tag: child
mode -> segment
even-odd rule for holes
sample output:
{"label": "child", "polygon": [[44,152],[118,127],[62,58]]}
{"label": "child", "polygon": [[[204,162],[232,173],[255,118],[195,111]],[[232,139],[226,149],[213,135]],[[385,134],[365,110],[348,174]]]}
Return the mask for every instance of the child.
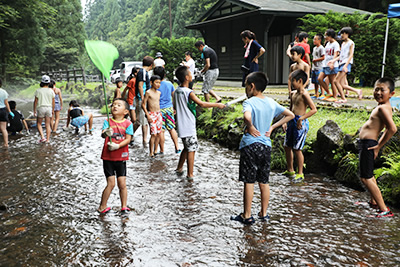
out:
{"label": "child", "polygon": [[52,131],[55,132],[56,132],[59,123],[60,117],[60,111],[62,110],[63,102],[62,98],[61,91],[60,89],[55,87],[56,83],[54,80],[51,80],[49,86],[51,88],[52,88],[55,94],[55,100],[54,115],[51,120],[55,122],[52,125]]}
{"label": "child", "polygon": [[310,55],[310,47],[308,43],[308,33],[304,32],[300,32],[299,35],[299,42],[294,46],[301,46],[305,51],[304,56],[303,54],[302,60],[310,66],[311,66]]}
{"label": "child", "polygon": [[[290,110],[294,113],[295,117],[287,123],[287,128],[285,124],[283,129],[286,129],[286,135],[284,143],[284,146],[287,164],[287,170],[283,173],[290,177],[295,176],[295,182],[300,182],[304,180],[303,168],[304,158],[301,150],[304,146],[309,126],[307,118],[309,118],[317,112],[315,105],[304,86],[308,78],[306,73],[301,70],[296,70],[291,74],[292,84],[296,91],[291,94],[290,99]],[[293,166],[293,151],[296,156],[298,165],[298,174],[296,175]],[[311,109],[306,113],[308,107]]]}
{"label": "child", "polygon": [[142,101],[144,98],[145,91],[150,88],[150,82],[148,72],[152,69],[154,60],[151,56],[144,56],[142,63],[143,67],[139,70],[136,79],[135,88],[136,98],[135,96],[136,106],[136,120],[134,126],[134,133],[142,125],[142,130],[143,146],[146,146],[147,139],[148,123],[145,116],[144,112],[142,108]]}
{"label": "child", "polygon": [[[374,87],[374,99],[378,102],[378,106],[372,111],[369,119],[361,128],[359,136],[359,143],[360,179],[367,188],[371,195],[371,206],[378,205],[379,211],[376,217],[390,217],[394,215],[385,204],[380,190],[373,173],[374,167],[374,160],[377,156],[380,150],[384,145],[393,135],[397,130],[392,117],[392,108],[389,100],[394,94],[394,82],[392,79],[384,77],[377,80]],[[380,138],[379,136],[384,127],[385,129]]]}
{"label": "child", "polygon": [[175,75],[181,84],[175,91],[173,98],[173,105],[176,111],[176,119],[178,135],[182,140],[184,147],[183,152],[182,150],[176,171],[179,175],[183,173],[183,166],[186,160],[187,162],[187,178],[192,181],[194,177],[193,172],[195,153],[198,149],[198,143],[196,135],[196,119],[190,108],[188,107],[189,101],[191,101],[204,108],[217,107],[221,109],[225,107],[225,105],[221,103],[217,103],[203,102],[195,95],[194,91],[188,88],[189,83],[192,81],[192,76],[186,66],[180,66],[175,70]]}
{"label": "child", "polygon": [[[33,112],[35,117],[37,115],[37,128],[41,137],[39,141],[41,143],[46,142],[46,143],[50,141],[51,127],[52,115],[55,108],[55,94],[53,90],[49,87],[50,81],[50,77],[46,75],[43,75],[41,80],[40,87],[35,93],[35,100],[34,98]],[[47,140],[44,136],[42,126],[42,122],[43,118],[45,119],[46,134]],[[37,110],[37,114],[36,113]]]}
{"label": "child", "polygon": [[185,54],[185,61],[181,61],[183,62],[180,64],[187,66],[192,76],[192,82],[189,83],[189,89],[193,89],[195,73],[195,63],[192,57],[192,52],[188,51],[186,51]]}
{"label": "child", "polygon": [[162,117],[160,109],[160,98],[161,92],[159,91],[161,80],[161,76],[153,75],[150,80],[151,88],[146,91],[142,104],[142,108],[145,114],[150,127],[150,133],[151,135],[149,143],[149,156],[153,158],[155,157],[154,152],[158,146],[160,139],[160,135],[162,127]]}
{"label": "child", "polygon": [[14,114],[11,110],[8,101],[8,94],[5,90],[1,88],[2,84],[1,78],[0,80],[0,129],[3,136],[3,142],[4,140],[3,146],[4,148],[8,148],[8,134],[7,130],[8,116],[9,114],[13,119],[14,115]]}
{"label": "child", "polygon": [[[298,69],[302,70],[306,73],[308,74],[310,70],[310,65],[309,65],[302,60],[302,58],[304,55],[304,51],[303,47],[299,46],[294,46],[291,50],[292,60],[295,62],[291,65],[290,70],[290,72],[288,80],[288,82],[289,96],[290,96],[292,92],[292,88],[291,81],[292,81],[291,77],[291,73],[296,70]],[[307,80],[306,86],[307,85],[309,81]]]}
{"label": "child", "polygon": [[[322,64],[325,57],[324,51],[324,47],[321,45],[323,37],[322,34],[316,34],[313,39],[313,44],[315,45],[313,49],[312,71],[311,77],[315,90],[315,94],[313,98],[317,99],[319,96],[319,84],[318,79],[319,75],[322,70]],[[321,94],[323,95],[323,93],[321,90]]]}
{"label": "child", "polygon": [[9,121],[10,125],[7,127],[7,131],[14,135],[18,132],[21,132],[24,125],[28,135],[29,133],[29,131],[28,126],[25,120],[23,115],[20,111],[16,110],[16,102],[14,101],[9,101],[9,105],[11,112],[15,115],[13,116],[9,115]]}
{"label": "child", "polygon": [[134,101],[135,95],[135,91],[136,77],[138,70],[136,67],[133,67],[130,75],[128,78],[129,81],[122,94],[122,98],[125,99],[126,93],[127,90],[128,92],[127,101],[129,105],[129,115],[131,119],[131,122],[134,124],[136,120],[136,115]]}
{"label": "child", "polygon": [[121,98],[121,89],[123,85],[123,82],[120,77],[117,77],[115,80],[116,88],[114,92],[114,99],[119,98]]}
{"label": "child", "polygon": [[[244,121],[246,126],[245,131],[239,146],[240,152],[239,181],[244,181],[244,212],[236,216],[232,216],[231,220],[239,221],[245,224],[253,224],[255,221],[251,213],[251,209],[254,190],[254,183],[258,181],[261,193],[261,209],[258,215],[259,219],[263,221],[268,219],[267,211],[270,193],[269,188],[269,180],[271,153],[271,143],[270,136],[273,130],[290,120],[294,117],[291,111],[283,107],[270,98],[263,95],[263,91],[265,90],[268,83],[268,79],[263,72],[253,72],[247,76],[245,89],[248,100],[243,102]],[[273,119],[281,114],[285,117],[272,125]]]}
{"label": "child", "polygon": [[[318,78],[319,83],[321,87],[322,92],[322,88],[327,93],[326,97],[321,100],[329,101],[336,101],[337,93],[337,89],[334,80],[338,71],[338,66],[337,59],[339,58],[340,48],[338,43],[335,39],[336,34],[333,29],[328,29],[325,33],[325,38],[327,42],[325,48],[325,57],[323,63],[323,68]],[[333,94],[329,94],[329,83],[325,83],[324,79],[327,75],[328,79],[332,86],[332,90]]]}
{"label": "child", "polygon": [[72,100],[69,104],[66,126],[68,128],[70,121],[72,126],[76,127],[75,132],[77,135],[79,131],[79,127],[85,126],[85,131],[87,131],[87,123],[89,123],[89,133],[92,133],[93,130],[92,126],[93,122],[93,115],[94,114],[90,113],[87,115],[85,115],[83,110],[80,107],[76,100]]}
{"label": "child", "polygon": [[[349,38],[352,33],[351,27],[343,27],[339,33],[343,41],[341,45],[341,51],[339,59],[339,66],[338,73],[334,81],[337,88],[338,88],[339,92],[343,92],[343,89],[353,91],[358,95],[358,100],[362,100],[362,89],[356,89],[348,85],[347,80],[347,75],[351,72],[351,68],[353,63],[354,48],[355,46],[353,41]],[[337,103],[346,103],[347,101],[344,94],[341,93],[341,100],[337,101]]]}
{"label": "child", "polygon": [[[160,106],[162,117],[162,130],[160,134],[160,152],[162,155],[164,151],[165,135],[165,130],[168,130],[172,140],[173,140],[175,148],[175,153],[180,153],[178,142],[178,136],[175,129],[176,128],[175,124],[174,111],[172,101],[173,94],[175,89],[172,83],[164,80],[165,76],[165,69],[162,67],[154,67],[154,74],[160,76],[162,80],[160,86],[159,91],[161,92],[160,101]],[[154,149],[157,150],[157,148]]]}
{"label": "child", "polygon": [[126,162],[129,158],[129,152],[128,147],[133,135],[133,127],[131,122],[124,117],[129,113],[129,105],[123,98],[118,98],[113,101],[111,109],[112,117],[109,121],[106,120],[103,125],[102,137],[106,139],[105,140],[102,152],[101,159],[103,159],[103,168],[107,181],[107,185],[102,194],[101,202],[98,211],[101,215],[108,212],[112,209],[106,205],[112,191],[115,185],[115,177],[117,178],[117,182],[120,194],[121,206],[121,213],[126,213],[131,210],[127,207],[126,169]]}

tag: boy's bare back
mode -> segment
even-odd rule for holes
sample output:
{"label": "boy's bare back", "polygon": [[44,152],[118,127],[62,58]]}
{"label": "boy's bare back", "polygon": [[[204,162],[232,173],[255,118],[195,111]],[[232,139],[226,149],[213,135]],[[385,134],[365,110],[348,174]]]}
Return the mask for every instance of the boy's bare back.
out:
{"label": "boy's bare back", "polygon": [[160,111],[160,98],[161,92],[153,89],[149,89],[151,90],[147,90],[145,94],[145,99],[147,106],[147,110],[150,112],[155,112]]}
{"label": "boy's bare back", "polygon": [[389,102],[375,107],[370,116],[368,120],[361,128],[360,135],[360,139],[370,139],[377,140],[381,131],[385,128],[387,128],[394,125],[394,122],[392,118],[392,108]]}

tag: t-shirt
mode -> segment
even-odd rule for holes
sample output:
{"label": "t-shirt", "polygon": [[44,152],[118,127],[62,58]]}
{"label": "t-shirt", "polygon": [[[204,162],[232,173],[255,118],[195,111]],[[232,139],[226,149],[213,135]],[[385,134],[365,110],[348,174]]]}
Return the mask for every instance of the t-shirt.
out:
{"label": "t-shirt", "polygon": [[176,110],[176,121],[178,136],[182,138],[196,135],[196,119],[194,115],[188,106],[189,98],[190,93],[195,93],[191,89],[184,87],[179,87],[175,90],[173,100],[174,106]]}
{"label": "t-shirt", "polygon": [[8,94],[4,89],[0,88],[0,108],[4,108],[6,107],[4,102],[5,102],[6,99],[8,99]]}
{"label": "t-shirt", "polygon": [[158,58],[154,60],[154,67],[163,66],[165,65],[165,61],[161,58]]}
{"label": "t-shirt", "polygon": [[[355,46],[353,41],[349,39],[348,40],[347,42],[343,42],[341,46],[340,60],[340,64],[345,64],[347,61],[349,57],[351,51],[350,50],[350,49],[353,44],[352,51],[353,53],[354,51]],[[353,58],[355,57],[352,57],[349,63],[352,64],[353,64]]]}
{"label": "t-shirt", "polygon": [[[321,46],[315,46],[313,49],[313,60],[321,58],[324,54],[325,53],[325,49],[324,49],[323,45],[319,45]],[[322,70],[323,66],[323,61],[319,61],[317,62],[313,62],[312,65],[312,70]]]}
{"label": "t-shirt", "polygon": [[133,105],[133,100],[135,96],[135,92],[136,78],[134,77],[131,79],[130,79],[126,87],[128,88],[128,94],[127,101],[129,105]]}
{"label": "t-shirt", "polygon": [[160,109],[168,108],[173,106],[172,103],[172,98],[171,94],[175,89],[172,83],[168,81],[161,81],[161,84],[159,89],[157,90],[161,92],[160,99]]}
{"label": "t-shirt", "polygon": [[274,118],[280,114],[286,109],[280,105],[272,99],[268,97],[262,99],[258,97],[252,97],[243,103],[243,112],[251,111],[251,115],[252,123],[256,129],[260,132],[261,136],[254,137],[248,133],[244,134],[239,145],[239,150],[256,142],[258,142],[271,147],[271,142],[270,138],[265,136],[265,134],[269,129],[272,123]]}
{"label": "t-shirt", "polygon": [[22,120],[24,120],[24,116],[23,115],[20,111],[14,110],[11,111],[14,113],[14,117],[13,118],[10,114],[8,117],[10,126],[6,129],[11,132],[18,132],[22,131],[23,127]]}
{"label": "t-shirt", "polygon": [[204,59],[210,58],[210,65],[209,69],[217,69],[218,67],[218,58],[216,52],[211,48],[207,46],[203,48],[203,55]]}
{"label": "t-shirt", "polygon": [[150,87],[150,81],[148,73],[145,69],[141,68],[138,73],[136,77],[136,82],[135,86],[136,98],[137,96],[139,100],[142,100],[140,95],[138,87],[140,82],[144,82],[143,85],[143,96],[145,95],[146,89],[149,89]]}
{"label": "t-shirt", "polygon": [[250,64],[255,57],[256,57],[262,47],[257,41],[253,40],[253,42],[251,44],[249,54],[247,58],[245,58],[245,66],[250,67]]}
{"label": "t-shirt", "polygon": [[[340,49],[338,42],[334,41],[335,42],[327,42],[326,46],[325,47],[325,58],[323,62],[323,67],[328,67],[328,62],[332,60],[334,57],[336,52],[341,50]],[[336,61],[335,60],[334,67],[338,67],[338,62]]]}
{"label": "t-shirt", "polygon": [[185,64],[188,68],[192,75],[193,80],[194,79],[195,65],[195,63],[193,59],[191,57]]}
{"label": "t-shirt", "polygon": [[42,87],[38,89],[37,89],[34,96],[38,98],[37,107],[37,108],[44,107],[52,107],[52,101],[55,97],[55,93],[54,93],[53,89],[46,87]]}
{"label": "t-shirt", "polygon": [[306,58],[306,54],[310,54],[311,51],[310,48],[309,44],[302,42],[298,43],[294,46],[300,46],[304,48],[305,52],[305,53],[302,59],[304,62],[308,64],[308,62]]}
{"label": "t-shirt", "polygon": [[[111,138],[113,143],[117,143],[118,144],[125,140],[126,135],[133,135],[133,128],[132,124],[130,120],[124,119],[121,121],[117,121],[110,117],[110,124],[113,131],[114,132]],[[101,157],[101,159],[111,161],[125,161],[129,159],[129,150],[128,145],[113,151],[110,151],[108,148],[109,137],[106,137],[105,140]],[[107,120],[103,123],[103,130],[109,128],[109,124]]]}

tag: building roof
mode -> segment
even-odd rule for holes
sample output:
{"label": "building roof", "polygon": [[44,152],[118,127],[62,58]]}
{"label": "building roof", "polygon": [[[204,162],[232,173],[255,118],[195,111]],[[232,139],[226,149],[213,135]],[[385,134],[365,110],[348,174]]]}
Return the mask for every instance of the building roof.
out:
{"label": "building roof", "polygon": [[300,17],[309,14],[323,14],[331,11],[351,14],[357,12],[364,14],[371,14],[370,12],[323,1],[319,2],[284,0],[220,0],[201,17],[198,22],[187,26],[187,28],[195,29],[202,25],[227,19],[231,19],[243,15],[251,15],[255,13],[283,16]]}

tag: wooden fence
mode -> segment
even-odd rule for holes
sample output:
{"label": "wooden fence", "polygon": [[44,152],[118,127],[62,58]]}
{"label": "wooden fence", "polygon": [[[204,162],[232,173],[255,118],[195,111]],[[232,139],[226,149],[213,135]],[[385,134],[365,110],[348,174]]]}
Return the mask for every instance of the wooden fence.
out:
{"label": "wooden fence", "polygon": [[85,70],[82,68],[72,68],[74,69],[61,70],[61,69],[57,70],[53,70],[45,72],[42,71],[42,75],[49,75],[51,79],[52,79],[56,81],[68,81],[72,80],[76,83],[81,80],[83,84],[86,85],[86,82],[97,82],[101,81],[101,79],[99,75],[87,75],[85,74]]}

